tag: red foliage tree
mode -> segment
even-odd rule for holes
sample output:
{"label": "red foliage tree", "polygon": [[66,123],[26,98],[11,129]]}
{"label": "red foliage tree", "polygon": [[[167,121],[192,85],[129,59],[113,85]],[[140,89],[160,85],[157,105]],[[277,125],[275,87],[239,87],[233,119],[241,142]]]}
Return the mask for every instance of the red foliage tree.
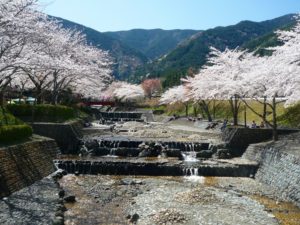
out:
{"label": "red foliage tree", "polygon": [[152,95],[157,92],[160,92],[162,89],[162,87],[160,79],[147,79],[142,82],[142,87],[144,90],[146,96],[150,98],[154,96]]}

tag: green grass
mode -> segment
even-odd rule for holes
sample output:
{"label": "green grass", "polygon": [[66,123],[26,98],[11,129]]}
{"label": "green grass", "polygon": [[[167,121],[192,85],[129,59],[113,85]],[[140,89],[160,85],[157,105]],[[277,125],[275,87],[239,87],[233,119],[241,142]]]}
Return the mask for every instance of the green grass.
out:
{"label": "green grass", "polygon": [[[293,126],[295,126],[300,119],[297,120],[296,118],[299,118],[300,112],[300,105],[297,109],[292,111],[288,109],[290,108],[284,109],[284,103],[280,103],[277,107],[277,115],[279,119],[282,118],[282,124]],[[213,103],[210,104],[210,111],[214,119],[221,119],[219,120],[227,119],[232,120],[232,115],[230,105],[228,101],[215,101],[215,118],[213,112]],[[165,115],[171,115],[175,114],[181,116],[185,116],[185,109],[184,105],[180,103],[165,106]],[[247,123],[251,123],[254,119],[258,124],[262,119],[254,113],[248,108],[246,108],[246,115]],[[263,112],[263,105],[256,101],[252,100],[247,102],[256,112],[261,113]],[[188,110],[190,116],[195,116],[194,112],[196,107],[197,114],[201,114],[201,110],[199,110],[199,106],[191,103]],[[244,124],[244,112],[245,108],[244,103],[241,103],[238,119],[240,124]],[[267,119],[272,121],[272,110],[267,106]],[[282,117],[285,113],[289,112],[289,116]],[[296,121],[291,122],[294,117]],[[298,117],[294,115],[298,114]],[[205,115],[202,116],[205,118]]]}
{"label": "green grass", "polygon": [[295,127],[300,128],[300,103],[293,106],[287,108],[283,110],[283,114],[282,114],[278,117],[278,121],[280,125],[290,127]]}

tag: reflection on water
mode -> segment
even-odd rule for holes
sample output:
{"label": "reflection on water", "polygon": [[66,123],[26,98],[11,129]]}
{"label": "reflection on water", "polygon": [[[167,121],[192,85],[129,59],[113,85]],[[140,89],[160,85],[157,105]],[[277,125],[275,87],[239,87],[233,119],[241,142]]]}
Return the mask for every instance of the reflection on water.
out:
{"label": "reflection on water", "polygon": [[268,211],[273,214],[282,225],[299,225],[300,223],[300,209],[296,206],[291,203],[285,202],[279,202],[264,196],[254,195],[249,197],[259,202],[265,206]]}

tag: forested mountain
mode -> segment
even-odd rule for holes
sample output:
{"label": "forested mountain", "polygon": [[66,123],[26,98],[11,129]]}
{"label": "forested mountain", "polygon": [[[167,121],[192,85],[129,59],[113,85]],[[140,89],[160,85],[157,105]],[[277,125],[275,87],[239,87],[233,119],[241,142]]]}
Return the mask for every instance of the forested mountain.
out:
{"label": "forested mountain", "polygon": [[118,40],[108,35],[87,27],[70,21],[65,19],[60,18],[52,17],[62,22],[63,27],[68,28],[76,29],[82,31],[86,36],[87,41],[93,45],[105,50],[109,51],[115,63],[114,68],[114,74],[117,79],[125,80],[130,74],[134,73],[136,68],[140,66],[145,64],[148,60],[148,58],[140,52],[131,48],[125,44]]}
{"label": "forested mountain", "polygon": [[180,84],[180,78],[197,71],[206,61],[206,57],[209,52],[209,47],[213,46],[223,51],[227,47],[232,49],[237,47],[246,48],[257,53],[262,55],[271,53],[262,49],[268,46],[274,46],[280,44],[277,40],[274,31],[278,29],[287,28],[295,24],[294,15],[291,14],[270,20],[259,22],[243,21],[235,25],[210,29],[204,31],[188,30],[169,30],[153,29],[151,30],[137,29],[127,31],[107,32],[103,33],[76,23],[60,18],[56,18],[61,21],[64,27],[75,28],[82,31],[86,36],[88,42],[98,47],[110,52],[115,61],[114,74],[117,79],[124,80],[128,80],[132,82],[139,82],[146,77],[161,77],[165,87]]}
{"label": "forested mountain", "polygon": [[278,44],[275,35],[271,33],[277,29],[289,26],[294,23],[294,15],[291,14],[271,20],[260,22],[243,21],[235,25],[224,27],[218,27],[201,32],[197,37],[181,45],[164,57],[151,63],[149,63],[139,69],[137,73],[130,77],[130,81],[138,82],[146,76],[149,77],[160,77],[164,78],[164,86],[172,86],[180,83],[180,77],[186,76],[188,72],[194,72],[206,63],[206,57],[209,52],[209,46],[213,46],[223,51],[227,47],[231,49],[242,46],[248,47],[254,50],[264,43],[263,45]]}
{"label": "forested mountain", "polygon": [[181,30],[177,29],[173,30],[151,29],[150,30],[140,29],[135,29],[127,31],[107,32],[104,33],[124,43],[132,48],[141,52],[151,60],[154,60],[168,53],[176,48],[179,43],[189,38],[193,35],[200,32],[195,30]]}

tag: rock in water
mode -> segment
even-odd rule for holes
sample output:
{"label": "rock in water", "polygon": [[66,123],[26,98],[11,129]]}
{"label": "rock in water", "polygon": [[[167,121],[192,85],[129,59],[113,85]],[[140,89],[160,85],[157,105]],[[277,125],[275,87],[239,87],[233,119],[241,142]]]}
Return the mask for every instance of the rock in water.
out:
{"label": "rock in water", "polygon": [[133,223],[137,223],[138,219],[139,219],[139,215],[136,213],[132,215],[130,219],[130,222]]}
{"label": "rock in water", "polygon": [[65,197],[64,198],[65,202],[71,203],[76,202],[76,197],[74,195],[70,195]]}

